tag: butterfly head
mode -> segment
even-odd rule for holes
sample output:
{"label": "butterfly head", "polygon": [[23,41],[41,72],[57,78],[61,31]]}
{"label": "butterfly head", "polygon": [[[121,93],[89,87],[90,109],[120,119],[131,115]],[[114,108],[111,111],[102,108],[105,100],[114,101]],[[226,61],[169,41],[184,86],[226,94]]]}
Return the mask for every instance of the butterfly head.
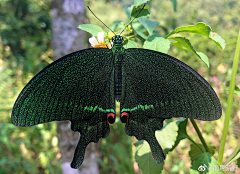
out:
{"label": "butterfly head", "polygon": [[115,44],[122,44],[124,42],[124,38],[122,36],[118,35],[112,37],[112,42]]}

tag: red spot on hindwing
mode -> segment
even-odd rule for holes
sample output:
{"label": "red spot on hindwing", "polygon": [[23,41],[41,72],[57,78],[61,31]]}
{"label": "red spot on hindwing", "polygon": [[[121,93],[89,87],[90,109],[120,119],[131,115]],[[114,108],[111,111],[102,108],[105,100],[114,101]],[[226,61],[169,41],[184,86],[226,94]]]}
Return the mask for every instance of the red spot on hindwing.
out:
{"label": "red spot on hindwing", "polygon": [[114,123],[115,121],[115,114],[113,113],[108,113],[107,116],[107,121],[109,125]]}
{"label": "red spot on hindwing", "polygon": [[129,113],[127,112],[123,112],[122,111],[121,116],[120,118],[121,122],[126,124],[128,121],[129,117]]}

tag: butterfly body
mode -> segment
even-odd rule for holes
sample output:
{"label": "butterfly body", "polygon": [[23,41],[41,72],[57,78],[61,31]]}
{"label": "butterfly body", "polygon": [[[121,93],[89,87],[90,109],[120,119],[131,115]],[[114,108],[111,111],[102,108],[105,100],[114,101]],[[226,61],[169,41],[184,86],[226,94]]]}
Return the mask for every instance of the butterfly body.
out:
{"label": "butterfly body", "polygon": [[125,132],[130,136],[134,136],[139,140],[145,140],[149,143],[152,153],[153,158],[159,163],[163,162],[165,157],[161,147],[155,137],[155,131],[162,129],[164,120],[168,118],[177,117],[183,117],[209,121],[219,119],[222,113],[220,103],[216,94],[212,88],[203,77],[187,65],[180,61],[166,54],[150,50],[135,48],[123,49],[123,38],[117,35],[113,39],[113,45],[112,49],[102,48],[86,49],[72,53],[61,58],[49,65],[36,75],[24,88],[17,99],[14,105],[11,119],[13,124],[19,126],[29,126],[52,121],[56,121],[67,120],[71,121],[71,130],[80,132],[81,136],[75,151],[73,161],[71,165],[73,168],[77,168],[82,164],[86,147],[91,142],[97,142],[101,138],[106,138],[109,134],[109,124],[113,124],[116,118],[115,107],[115,100],[120,101],[120,118],[121,122],[125,123]]}
{"label": "butterfly body", "polygon": [[115,72],[114,70],[115,86],[115,92],[116,100],[119,101],[121,100],[122,82],[122,62],[124,58],[124,50],[122,42],[123,42],[123,38],[121,36],[117,35],[116,38],[114,36],[113,39],[112,38],[114,44],[111,50],[112,50],[114,61],[114,66]]}

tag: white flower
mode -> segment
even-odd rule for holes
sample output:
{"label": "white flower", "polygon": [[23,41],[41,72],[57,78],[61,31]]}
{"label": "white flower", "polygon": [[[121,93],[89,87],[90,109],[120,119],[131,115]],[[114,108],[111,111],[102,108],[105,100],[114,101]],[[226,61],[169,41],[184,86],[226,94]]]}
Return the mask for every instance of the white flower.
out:
{"label": "white flower", "polygon": [[89,41],[92,47],[97,48],[108,48],[106,43],[104,41],[104,32],[99,32],[98,35],[98,41],[93,35],[90,39],[89,37]]}

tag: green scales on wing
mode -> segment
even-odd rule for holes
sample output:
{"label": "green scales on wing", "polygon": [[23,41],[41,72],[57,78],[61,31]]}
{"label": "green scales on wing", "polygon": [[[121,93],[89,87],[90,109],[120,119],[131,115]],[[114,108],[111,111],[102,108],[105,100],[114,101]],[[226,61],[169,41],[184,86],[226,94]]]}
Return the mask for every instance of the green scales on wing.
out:
{"label": "green scales on wing", "polygon": [[91,142],[97,142],[101,138],[106,138],[109,134],[109,124],[113,124],[116,118],[115,109],[115,99],[120,100],[121,121],[126,124],[125,129],[126,133],[130,136],[134,136],[139,140],[145,140],[149,143],[152,153],[153,158],[159,163],[163,162],[165,157],[163,152],[155,137],[155,131],[163,128],[163,120],[174,117],[181,117],[190,118],[208,121],[220,118],[222,110],[218,97],[210,85],[194,70],[182,62],[166,54],[150,50],[134,48],[124,49],[122,36],[117,35],[112,39],[113,43],[112,49],[98,48],[86,49],[72,53],[61,58],[49,65],[36,75],[24,88],[15,102],[12,113],[12,124],[19,126],[29,126],[52,121],[71,120],[71,130],[80,132],[81,137],[75,151],[74,157],[71,166],[76,169],[82,164],[86,147]]}

